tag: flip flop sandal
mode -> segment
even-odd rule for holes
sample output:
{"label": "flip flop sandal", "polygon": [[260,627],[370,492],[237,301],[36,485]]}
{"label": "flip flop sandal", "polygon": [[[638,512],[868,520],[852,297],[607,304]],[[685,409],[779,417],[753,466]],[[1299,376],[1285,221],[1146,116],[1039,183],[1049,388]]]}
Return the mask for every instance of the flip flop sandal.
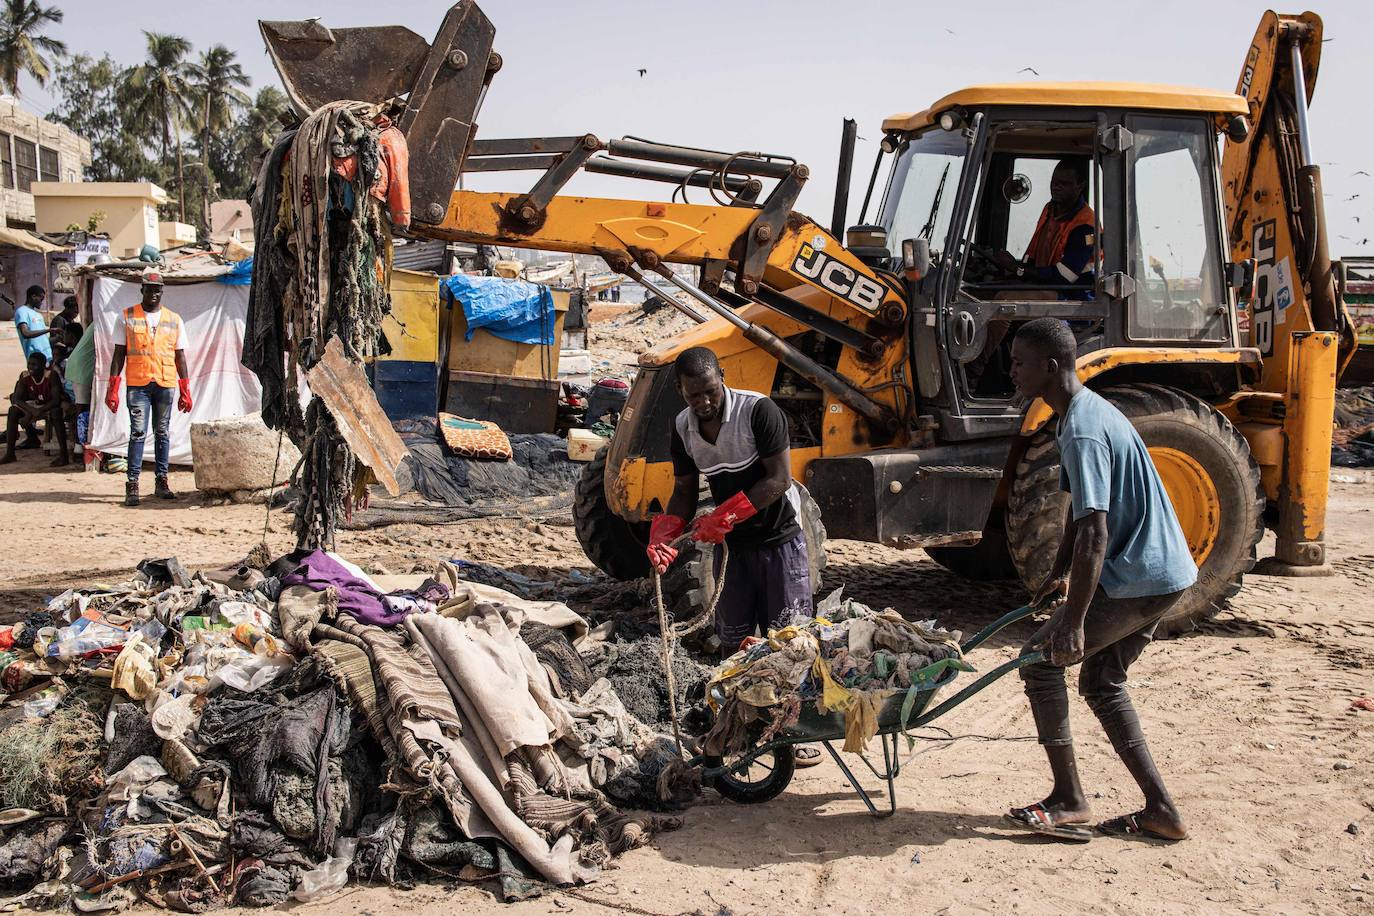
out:
{"label": "flip flop sandal", "polygon": [[1132,813],[1107,820],[1096,825],[1094,830],[1105,836],[1151,841],[1159,843],[1175,843],[1181,841],[1177,838],[1166,837],[1143,826],[1139,820],[1138,813]]}
{"label": "flip flop sandal", "polygon": [[800,745],[795,748],[795,766],[798,768],[809,768],[820,764],[822,760],[822,755],[820,749],[809,745]]}
{"label": "flip flop sandal", "polygon": [[1004,820],[1017,828],[1052,838],[1075,842],[1087,842],[1093,838],[1093,831],[1086,826],[1054,824],[1052,815],[1038,802],[1018,810],[1018,814],[1008,813],[1003,816]]}

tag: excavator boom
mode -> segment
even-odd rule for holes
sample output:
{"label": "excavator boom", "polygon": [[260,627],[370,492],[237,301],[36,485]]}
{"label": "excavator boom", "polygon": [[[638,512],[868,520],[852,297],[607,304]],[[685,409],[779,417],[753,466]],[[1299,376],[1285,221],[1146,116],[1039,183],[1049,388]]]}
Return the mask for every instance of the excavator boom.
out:
{"label": "excavator boom", "polygon": [[1314,90],[1321,54],[1323,27],[1320,17],[1310,12],[1294,15],[1267,11],[1262,18],[1245,58],[1235,91],[1249,104],[1250,131],[1228,138],[1223,154],[1224,203],[1234,262],[1254,264],[1253,297],[1240,322],[1263,357],[1263,369],[1253,397],[1241,400],[1239,413],[1254,450],[1263,451],[1265,439],[1278,442],[1280,477],[1265,487],[1278,515],[1276,552],[1269,565],[1273,573],[1325,569],[1324,528],[1329,484],[1331,435],[1336,379],[1356,351],[1355,333],[1337,289],[1336,273],[1329,255],[1320,168],[1313,160],[1307,109]]}
{"label": "excavator boom", "polygon": [[[259,23],[270,55],[301,114],[338,99],[405,105],[397,124],[409,143],[413,221],[409,233],[427,238],[599,255],[616,271],[647,283],[644,272],[655,272],[687,293],[697,307],[672,303],[700,322],[712,314],[733,324],[745,337],[891,437],[913,400],[890,389],[878,397],[862,391],[903,356],[906,298],[899,280],[865,264],[822,227],[791,209],[810,173],[806,166],[786,156],[751,151],[727,152],[653,142],[631,137],[604,142],[594,135],[476,140],[476,121],[484,93],[501,60],[491,48],[495,30],[475,2],[463,0],[450,9],[432,44],[400,26],[330,30],[317,21]],[[873,371],[853,379],[822,366],[761,325],[740,316],[739,307],[758,302],[863,355]],[[584,198],[559,194],[579,170],[676,185],[672,202]],[[453,189],[462,173],[539,172],[527,193],[493,194]],[[689,283],[668,269],[669,262],[701,266],[701,285]],[[686,203],[689,187],[709,195],[715,204]],[[820,294],[819,308],[795,301],[799,295]]]}

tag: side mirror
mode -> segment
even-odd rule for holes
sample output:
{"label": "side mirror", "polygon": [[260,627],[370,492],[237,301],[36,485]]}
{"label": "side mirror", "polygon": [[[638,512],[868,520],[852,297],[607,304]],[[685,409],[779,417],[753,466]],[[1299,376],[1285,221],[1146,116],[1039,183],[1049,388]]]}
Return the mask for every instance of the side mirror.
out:
{"label": "side mirror", "polygon": [[846,248],[863,262],[871,266],[880,266],[890,261],[892,256],[887,246],[887,232],[882,226],[867,224],[851,226],[846,232]]}
{"label": "side mirror", "polygon": [[924,277],[929,270],[931,265],[930,243],[928,239],[920,238],[902,240],[902,251],[903,269],[908,279],[918,280]]}
{"label": "side mirror", "polygon": [[1228,263],[1228,275],[1229,285],[1237,291],[1237,295],[1240,300],[1248,302],[1252,298],[1257,263],[1256,259],[1252,258],[1237,262]]}

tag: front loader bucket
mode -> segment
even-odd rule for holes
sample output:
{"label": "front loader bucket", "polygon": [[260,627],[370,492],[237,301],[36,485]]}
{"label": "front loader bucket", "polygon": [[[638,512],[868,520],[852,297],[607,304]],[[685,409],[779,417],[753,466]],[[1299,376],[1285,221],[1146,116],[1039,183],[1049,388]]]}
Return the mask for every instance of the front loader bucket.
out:
{"label": "front loader bucket", "polygon": [[327,102],[346,100],[381,103],[391,99],[403,100],[406,107],[396,123],[408,141],[410,164],[410,190],[414,220],[437,224],[444,216],[476,131],[476,117],[488,84],[500,65],[500,57],[492,51],[495,28],[476,3],[463,0],[449,9],[433,43],[402,26],[329,29],[317,20],[259,22],[271,58],[298,113],[304,116]]}

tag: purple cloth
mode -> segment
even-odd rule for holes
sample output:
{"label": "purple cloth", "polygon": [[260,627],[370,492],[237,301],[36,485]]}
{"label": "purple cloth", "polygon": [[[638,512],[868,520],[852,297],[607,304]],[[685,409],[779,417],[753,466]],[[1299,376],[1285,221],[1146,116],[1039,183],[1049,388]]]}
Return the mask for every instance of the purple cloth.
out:
{"label": "purple cloth", "polygon": [[310,552],[295,570],[281,580],[283,587],[301,585],[318,592],[331,587],[338,592],[338,608],[363,623],[386,627],[400,623],[407,615],[407,610],[395,611],[389,610],[382,601],[382,594],[325,553],[319,550]]}
{"label": "purple cloth", "polygon": [[399,591],[384,595],[356,576],[340,563],[325,552],[316,550],[306,555],[297,568],[281,580],[282,588],[299,585],[318,591],[333,587],[339,595],[338,608],[362,623],[384,627],[400,624],[410,613],[433,612],[436,606],[451,597],[448,587],[432,579],[427,580],[415,591]]}

